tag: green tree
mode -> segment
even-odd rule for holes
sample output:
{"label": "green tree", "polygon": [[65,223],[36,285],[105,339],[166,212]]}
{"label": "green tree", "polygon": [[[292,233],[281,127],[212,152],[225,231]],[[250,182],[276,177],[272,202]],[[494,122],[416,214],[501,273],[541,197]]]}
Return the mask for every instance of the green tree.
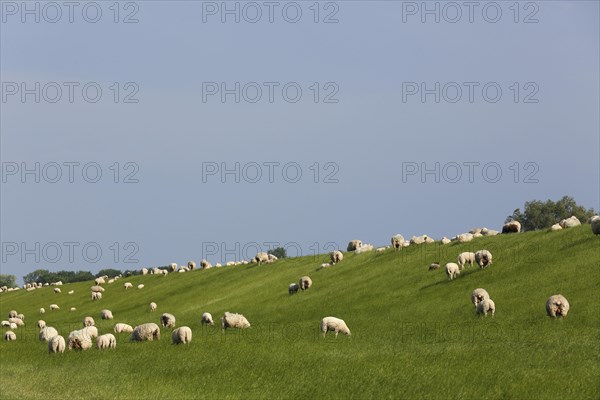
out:
{"label": "green tree", "polygon": [[16,277],[15,275],[5,274],[0,274],[0,286],[15,287],[16,287]]}
{"label": "green tree", "polygon": [[286,258],[287,256],[285,248],[281,247],[277,247],[268,251],[268,254],[271,254],[280,259]]}
{"label": "green tree", "polygon": [[95,277],[108,276],[112,278],[122,273],[121,272],[121,271],[117,269],[109,268],[105,269],[101,269],[95,276]]}
{"label": "green tree", "polygon": [[557,201],[547,200],[545,202],[538,200],[534,200],[526,202],[522,213],[520,209],[514,210],[513,214],[506,219],[517,219],[521,224],[524,231],[529,231],[549,228],[549,227],[563,219],[575,216],[583,223],[587,222],[591,216],[595,214],[594,208],[585,209],[585,207],[578,205],[572,197],[566,196]]}
{"label": "green tree", "polygon": [[51,279],[49,270],[44,269],[37,269],[30,273],[26,274],[23,278],[24,282],[27,283],[50,283],[50,279]]}

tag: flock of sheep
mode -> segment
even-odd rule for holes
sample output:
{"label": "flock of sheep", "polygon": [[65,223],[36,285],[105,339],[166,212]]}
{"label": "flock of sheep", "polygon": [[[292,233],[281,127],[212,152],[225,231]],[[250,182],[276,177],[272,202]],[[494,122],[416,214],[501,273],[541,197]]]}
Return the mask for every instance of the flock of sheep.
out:
{"label": "flock of sheep", "polygon": [[[40,330],[39,339],[48,343],[48,353],[62,353],[66,350],[86,350],[92,348],[94,338],[98,349],[116,349],[116,338],[111,332],[100,336],[93,317],[87,316],[82,319],[84,328],[70,332],[66,340],[54,327],[46,325],[45,320],[39,320],[36,325]],[[472,267],[474,263],[483,269],[492,265],[493,257],[490,251],[483,249],[476,252],[461,252],[457,258],[457,263],[451,262],[446,263],[445,270],[449,280],[456,278],[468,263]],[[131,333],[130,341],[151,341],[160,339],[160,327],[155,323],[149,322],[134,327],[121,322],[114,325],[114,333]],[[192,329],[187,326],[176,327],[176,317],[169,313],[163,313],[158,320],[163,328],[172,328],[171,340],[175,344],[186,344],[192,341]],[[477,314],[494,316],[497,307],[484,288],[476,288],[471,295],[471,300]],[[567,316],[570,306],[566,298],[560,294],[549,296],[546,303],[547,315],[554,318]],[[409,245],[434,242],[428,235],[413,236],[410,241],[405,241],[402,235],[398,234],[391,237],[391,246],[376,248],[377,253],[393,248],[397,251]],[[341,333],[350,336],[350,331],[344,320],[331,316],[321,319],[319,328],[324,337],[328,332]],[[7,341],[17,340],[14,330],[25,325],[25,316],[12,309],[7,320],[1,322],[2,327],[10,328],[2,337]],[[243,314],[225,312],[220,319],[222,332],[229,328],[242,329],[250,328],[250,323]],[[444,237],[440,242],[447,244],[453,241],[464,242],[480,236],[493,236],[500,232],[481,228],[477,228],[456,236],[451,239]],[[105,283],[111,284],[122,277],[120,275],[109,279],[108,276],[96,278],[91,290],[91,301],[101,300]],[[252,263],[262,264],[275,262],[278,258],[271,254],[260,252],[250,261],[231,262],[226,265],[236,265]],[[297,283],[288,284],[288,293],[292,295],[312,287],[312,279],[308,276],[302,276]],[[373,245],[363,243],[359,239],[348,242],[347,251],[353,251],[357,254],[374,250]],[[579,220],[573,216],[552,226],[551,232],[580,225]],[[321,264],[321,268],[333,266],[343,261],[344,255],[340,250],[329,253],[330,263]],[[519,221],[510,221],[503,226],[502,233],[517,233],[522,230]],[[190,261],[186,267],[177,268],[175,263],[168,265],[171,271],[187,272],[196,269],[195,261]],[[600,234],[600,216],[594,216],[590,220],[592,230],[594,234]],[[214,325],[213,316],[205,311],[201,316],[200,324]],[[143,268],[140,273],[167,275],[168,271],[164,269],[154,268],[150,270]],[[102,319],[110,320],[114,318],[110,310],[104,309],[99,312]],[[25,284],[25,289],[32,290],[42,287],[42,284]],[[203,270],[213,267],[208,261],[202,260],[200,265]],[[439,262],[429,265],[429,270],[436,270],[440,268]],[[149,306],[151,312],[157,311],[157,303],[151,302]],[[49,309],[53,311],[61,309],[57,304],[50,304]],[[134,287],[129,281],[124,284],[125,290]],[[53,282],[52,286],[61,286],[63,282]],[[45,314],[45,308],[39,308],[39,314]],[[62,289],[55,287],[54,292],[60,294]],[[11,288],[0,288],[0,291],[9,291]],[[139,284],[137,289],[142,289],[145,285]]]}

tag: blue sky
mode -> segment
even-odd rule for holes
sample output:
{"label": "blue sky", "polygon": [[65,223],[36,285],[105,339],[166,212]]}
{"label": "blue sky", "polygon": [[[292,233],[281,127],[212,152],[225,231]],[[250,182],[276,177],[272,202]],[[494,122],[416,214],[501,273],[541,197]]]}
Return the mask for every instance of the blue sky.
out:
{"label": "blue sky", "polygon": [[[21,2],[3,2],[0,46],[2,93],[0,129],[3,179],[1,197],[2,272],[22,276],[36,268],[97,270],[107,267],[130,269],[207,258],[214,263],[245,257],[252,243],[276,242],[302,248],[303,255],[326,251],[332,242],[343,248],[351,238],[383,246],[395,232],[408,237],[425,233],[437,239],[458,234],[480,225],[499,230],[506,216],[529,200],[571,196],[587,207],[600,208],[599,141],[599,2],[590,1],[520,2],[517,24],[513,2],[479,2],[470,23],[466,7],[457,23],[444,21],[454,15],[445,3],[427,2],[441,11],[439,24],[430,13],[421,23],[421,2],[363,1],[319,3],[319,23],[314,22],[314,2],[276,2],[273,24],[268,21],[268,8],[257,2],[264,16],[254,24],[230,15],[221,23],[221,2],[148,1],[120,3],[119,23],[114,23],[113,2],[97,2],[103,14],[97,23],[88,23],[80,12],[86,3],[79,2],[70,24],[66,7],[58,23],[47,22],[55,15],[40,2],[40,23],[21,9]],[[233,93],[224,97],[202,93],[213,82],[231,89],[238,82],[248,90],[236,104]],[[231,169],[240,164],[240,183],[233,176],[202,175],[213,164]],[[434,88],[440,83],[439,97],[402,94],[409,87]],[[82,86],[101,87],[103,96],[94,104],[83,99]],[[91,174],[99,168],[103,176],[94,184],[81,177],[81,166],[91,163]],[[286,85],[302,89],[300,101],[285,101],[281,88]],[[501,88],[502,94],[495,104],[485,99],[481,88],[486,87]],[[281,12],[284,6],[291,12],[301,8],[302,16],[297,23],[287,22]],[[40,103],[30,94],[21,99],[21,84],[33,89],[40,82]],[[21,168],[33,168],[40,162],[40,183],[30,173],[22,183]],[[84,245],[103,252],[99,259],[81,254]],[[421,166],[432,169],[439,163],[439,183],[434,173],[420,177]],[[53,163],[61,165],[62,178],[51,184]],[[45,100],[54,96],[52,81],[63,89],[56,104]],[[262,99],[250,103],[255,86],[262,87]],[[72,104],[64,82],[76,82]],[[417,165],[420,173],[402,176],[403,169]],[[74,165],[74,182],[68,182],[66,165]],[[261,166],[262,178],[252,184],[256,164]],[[487,22],[498,8],[503,12],[496,23]],[[333,12],[338,23],[322,23],[325,16]],[[68,256],[68,242],[77,242],[72,260]],[[275,88],[273,102],[268,102],[268,81]],[[268,182],[268,165],[276,166],[273,182]],[[297,183],[289,183],[298,167],[303,175]],[[468,163],[475,163],[473,181],[468,180]],[[136,103],[124,103],[125,95],[135,92]],[[228,2],[228,7],[244,9],[245,2]],[[473,103],[468,101],[468,84],[474,86]],[[121,22],[131,12],[138,23]],[[138,183],[122,183],[129,172]],[[282,165],[289,165],[289,176],[281,176]],[[461,166],[462,178],[454,179],[457,165]],[[216,5],[217,15],[202,14]],[[463,96],[451,103],[459,86]],[[55,242],[64,254],[54,256]],[[316,82],[319,89],[318,102],[314,101]],[[336,102],[323,102],[328,93]],[[405,13],[416,5],[416,15]],[[120,173],[115,184],[115,162]],[[217,254],[207,254],[217,243]]]}

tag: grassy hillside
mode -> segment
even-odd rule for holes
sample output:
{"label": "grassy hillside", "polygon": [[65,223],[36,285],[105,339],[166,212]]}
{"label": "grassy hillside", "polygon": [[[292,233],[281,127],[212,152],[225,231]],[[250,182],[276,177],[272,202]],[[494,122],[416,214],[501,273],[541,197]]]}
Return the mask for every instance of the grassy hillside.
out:
{"label": "grassy hillside", "polygon": [[[88,291],[93,282],[64,285],[61,294],[54,294],[51,288],[0,294],[0,317],[5,320],[10,309],[26,314],[26,326],[17,330],[18,341],[0,343],[0,398],[12,398],[246,398],[413,398],[450,399],[496,398],[597,399],[600,392],[600,239],[592,234],[589,225],[556,232],[536,232],[480,238],[465,244],[411,246],[397,253],[390,249],[382,254],[346,254],[342,263],[325,270],[315,270],[328,256],[281,260],[272,265],[231,267],[178,274],[130,277],[107,286],[102,301],[92,303]],[[80,328],[84,315],[93,316],[101,334],[111,332],[115,322],[137,323],[157,322],[162,311],[175,314],[178,326],[191,326],[194,335],[190,346],[172,346],[169,329],[162,329],[160,342],[130,343],[127,334],[117,335],[117,348],[109,351],[96,350],[49,355],[45,343],[38,342],[36,325],[40,306],[48,310],[42,318],[66,337],[71,330]],[[492,250],[495,263],[485,270],[469,266],[457,280],[449,282],[442,270],[430,272],[426,268],[432,261],[452,262],[460,252],[484,249]],[[252,323],[251,330],[221,333],[219,328],[203,328],[199,322],[202,311],[210,311],[216,319],[225,311],[243,313]],[[486,288],[497,306],[495,318],[475,316],[469,293],[476,287]],[[353,335],[322,339],[317,332],[320,318],[331,315],[345,319]],[[545,299],[559,292],[568,299],[572,307],[566,320],[551,320],[545,313]],[[286,286],[307,273],[314,280],[312,289],[289,297]],[[99,311],[104,308],[113,310],[114,321],[100,321]],[[144,289],[123,290],[124,281],[146,284]],[[159,311],[150,314],[148,303],[157,302]],[[49,312],[50,303],[59,303],[60,311]]]}

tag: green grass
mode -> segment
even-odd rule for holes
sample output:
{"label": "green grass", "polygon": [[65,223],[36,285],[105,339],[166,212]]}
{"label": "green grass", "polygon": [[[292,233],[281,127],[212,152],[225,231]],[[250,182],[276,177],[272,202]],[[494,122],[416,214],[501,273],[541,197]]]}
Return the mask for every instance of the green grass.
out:
{"label": "green grass", "polygon": [[[294,258],[263,266],[243,266],[158,276],[129,277],[107,286],[102,301],[92,302],[88,293],[92,282],[64,285],[61,294],[53,294],[51,286],[31,292],[21,291],[0,294],[0,316],[4,319],[12,308],[26,315],[26,326],[17,330],[18,341],[0,343],[0,398],[112,398],[297,398],[554,399],[599,399],[600,384],[600,237],[594,237],[588,225],[557,232],[536,232],[480,238],[465,244],[411,246],[397,253],[346,254],[342,263],[325,270],[315,270],[328,256]],[[66,337],[71,329],[80,329],[83,316],[92,315],[101,333],[111,332],[115,323],[157,322],[162,311],[175,314],[178,326],[191,326],[194,335],[190,346],[172,346],[169,329],[162,329],[159,342],[129,343],[127,334],[117,335],[117,349],[107,351],[91,350],[49,356],[45,343],[38,342],[36,324],[39,307],[47,308],[43,319]],[[426,269],[432,261],[452,262],[460,252],[486,248],[493,252],[494,264],[485,270],[469,266],[455,281],[449,282],[442,270],[430,272]],[[199,322],[202,311],[210,311],[217,320],[224,311],[244,313],[253,326],[244,332],[202,327]],[[497,306],[495,318],[475,316],[469,293],[476,287],[486,288]],[[322,339],[317,332],[320,318],[331,315],[345,319],[353,335]],[[545,315],[545,299],[556,292],[565,295],[572,307],[566,319],[552,320]],[[312,289],[289,297],[286,286],[307,273],[314,280]],[[99,311],[104,308],[112,309],[115,320],[100,321]],[[146,288],[124,291],[123,282],[144,283]],[[159,311],[150,314],[148,303],[157,302]],[[61,311],[49,312],[50,303],[60,304]]]}

